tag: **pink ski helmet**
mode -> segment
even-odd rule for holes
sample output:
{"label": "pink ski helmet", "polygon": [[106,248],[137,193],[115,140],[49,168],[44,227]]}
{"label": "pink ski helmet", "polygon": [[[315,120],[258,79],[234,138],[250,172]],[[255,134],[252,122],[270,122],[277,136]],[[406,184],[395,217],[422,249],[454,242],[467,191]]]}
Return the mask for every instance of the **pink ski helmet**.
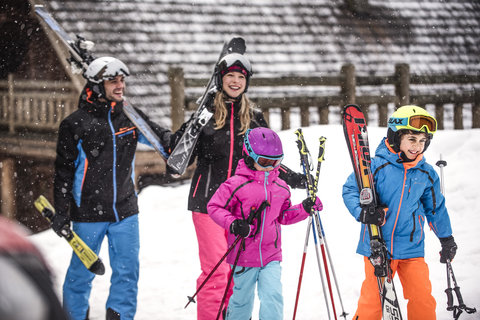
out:
{"label": "pink ski helmet", "polygon": [[274,167],[278,167],[283,159],[283,150],[281,141],[278,135],[271,129],[263,127],[257,127],[259,128],[250,129],[245,132],[243,149],[246,156],[252,159],[256,163],[263,168]]}

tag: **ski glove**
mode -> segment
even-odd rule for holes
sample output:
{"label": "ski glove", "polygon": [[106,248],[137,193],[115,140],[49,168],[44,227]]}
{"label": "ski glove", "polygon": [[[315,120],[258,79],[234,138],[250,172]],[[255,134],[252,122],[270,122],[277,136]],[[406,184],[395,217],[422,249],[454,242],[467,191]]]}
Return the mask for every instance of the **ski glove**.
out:
{"label": "ski glove", "polygon": [[307,213],[312,214],[312,209],[316,211],[320,211],[323,209],[323,205],[320,199],[317,196],[315,201],[314,203],[311,197],[308,197],[302,201],[302,205],[304,209]]}
{"label": "ski glove", "polygon": [[[286,166],[282,164],[281,163],[279,171],[280,173],[279,177],[287,183],[291,188],[298,189],[306,189],[307,186],[306,181],[307,181],[306,176],[302,173],[298,173],[292,170]],[[309,173],[312,183],[314,180],[314,176]]]}
{"label": "ski glove", "polygon": [[51,222],[51,228],[61,237],[63,236],[62,231],[70,228],[70,220],[67,216],[60,214],[55,214],[52,219]]}
{"label": "ski glove", "polygon": [[378,206],[369,205],[365,206],[362,206],[362,209],[360,214],[359,221],[365,224],[372,224],[380,226],[382,226],[385,224],[386,220],[385,216],[388,209],[387,207],[383,206]]}
{"label": "ski glove", "polygon": [[446,263],[447,259],[448,260],[452,261],[456,254],[457,248],[457,246],[452,235],[448,237],[444,238],[439,238],[441,245],[440,258],[440,262],[442,263]]}
{"label": "ski glove", "polygon": [[235,219],[230,226],[230,231],[233,235],[240,236],[244,238],[248,237],[250,233],[251,229],[251,227],[246,220],[239,219]]}

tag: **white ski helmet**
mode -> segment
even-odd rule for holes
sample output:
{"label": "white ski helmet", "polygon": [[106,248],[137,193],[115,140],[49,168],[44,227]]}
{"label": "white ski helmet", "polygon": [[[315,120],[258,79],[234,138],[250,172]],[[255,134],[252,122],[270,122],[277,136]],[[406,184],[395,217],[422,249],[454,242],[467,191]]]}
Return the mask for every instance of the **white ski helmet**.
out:
{"label": "white ski helmet", "polygon": [[84,73],[84,77],[90,82],[97,84],[101,83],[106,80],[110,80],[114,78],[119,75],[129,76],[129,70],[127,66],[120,60],[113,57],[101,57],[96,59],[90,63],[87,69]]}
{"label": "white ski helmet", "polygon": [[248,89],[250,77],[251,77],[253,73],[250,61],[244,55],[237,53],[231,53],[224,56],[218,63],[216,67],[216,75],[215,79],[217,88],[220,90],[222,89],[222,79],[225,74],[229,72],[234,71],[242,73],[246,78],[246,84],[245,88],[244,93],[246,93]]}

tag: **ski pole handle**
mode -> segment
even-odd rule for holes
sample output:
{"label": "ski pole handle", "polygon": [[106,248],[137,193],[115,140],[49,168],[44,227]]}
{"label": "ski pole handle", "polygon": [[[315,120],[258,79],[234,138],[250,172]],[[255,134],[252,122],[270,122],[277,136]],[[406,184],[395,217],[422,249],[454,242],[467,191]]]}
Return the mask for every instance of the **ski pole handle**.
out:
{"label": "ski pole handle", "polygon": [[441,191],[444,196],[445,194],[444,177],[443,169],[447,164],[448,163],[444,160],[442,160],[442,156],[440,153],[440,160],[436,162],[436,164],[440,169],[440,179]]}
{"label": "ski pole handle", "polygon": [[319,138],[319,144],[320,142],[319,149],[318,162],[322,162],[324,161],[325,149],[325,143],[327,138],[322,136],[322,137]]}
{"label": "ski pole handle", "polygon": [[452,288],[448,288],[444,290],[447,296],[447,311],[452,311],[454,309],[453,305],[453,301]]}
{"label": "ski pole handle", "polygon": [[297,145],[301,154],[307,156],[309,151],[308,151],[304,138],[301,128],[299,128],[294,132],[297,136]]}

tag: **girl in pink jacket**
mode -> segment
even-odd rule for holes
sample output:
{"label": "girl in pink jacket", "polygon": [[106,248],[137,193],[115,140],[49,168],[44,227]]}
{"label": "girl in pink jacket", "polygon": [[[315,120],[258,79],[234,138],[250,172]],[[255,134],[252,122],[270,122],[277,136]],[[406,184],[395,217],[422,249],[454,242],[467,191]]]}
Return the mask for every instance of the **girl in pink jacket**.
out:
{"label": "girl in pink jacket", "polygon": [[[235,174],[221,185],[209,202],[207,208],[209,216],[219,225],[229,231],[228,238],[228,245],[232,244],[238,236],[245,238],[244,246],[235,248],[227,258],[227,262],[233,266],[238,250],[242,250],[239,257],[233,278],[234,282],[233,294],[230,299],[226,316],[227,320],[250,319],[253,308],[255,287],[258,282],[258,294],[260,302],[259,319],[283,319],[283,303],[280,262],[282,258],[281,243],[281,225],[292,224],[303,220],[308,217],[312,209],[322,210],[321,200],[317,198],[315,204],[311,198],[305,199],[302,203],[292,206],[290,199],[290,190],[286,183],[278,177],[279,173],[278,168],[283,158],[283,151],[280,138],[275,132],[268,128],[260,127],[246,131],[244,141],[244,159],[239,161]],[[269,204],[256,218],[250,225],[247,221],[250,211],[258,209],[265,200]]]}

